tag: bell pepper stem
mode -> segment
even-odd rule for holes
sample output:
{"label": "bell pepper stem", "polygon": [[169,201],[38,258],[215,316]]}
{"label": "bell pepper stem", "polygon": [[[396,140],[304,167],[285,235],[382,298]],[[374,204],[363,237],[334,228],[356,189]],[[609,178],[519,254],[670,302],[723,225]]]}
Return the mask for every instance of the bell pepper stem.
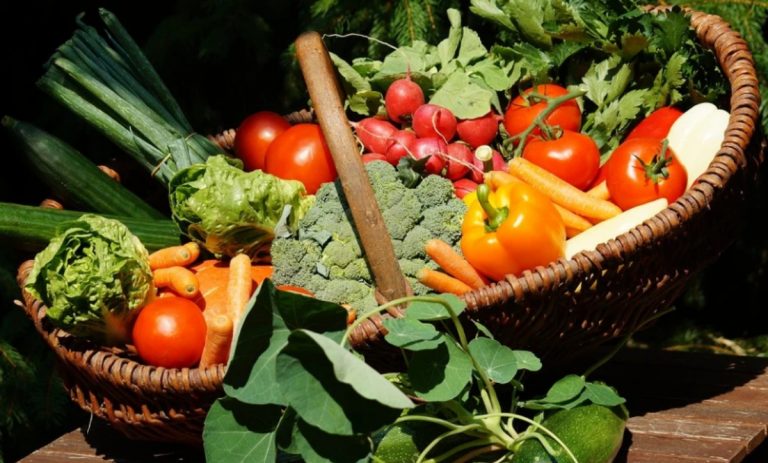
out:
{"label": "bell pepper stem", "polygon": [[490,188],[485,184],[480,184],[477,189],[477,198],[488,218],[486,222],[486,228],[490,231],[495,231],[507,217],[509,212],[506,207],[498,208],[495,207],[490,203],[489,198]]}

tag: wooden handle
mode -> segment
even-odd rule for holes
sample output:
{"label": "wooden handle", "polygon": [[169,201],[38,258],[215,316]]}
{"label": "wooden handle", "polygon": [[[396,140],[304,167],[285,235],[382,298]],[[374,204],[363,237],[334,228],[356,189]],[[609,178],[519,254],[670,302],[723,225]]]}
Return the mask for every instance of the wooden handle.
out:
{"label": "wooden handle", "polygon": [[407,292],[406,282],[396,259],[393,246],[368,179],[350,126],[344,111],[342,93],[329,55],[320,35],[315,32],[306,32],[299,36],[295,43],[298,60],[307,86],[314,110],[333,158],[345,196],[350,208],[354,224],[359,236],[373,277],[378,290],[388,301],[406,296]]}

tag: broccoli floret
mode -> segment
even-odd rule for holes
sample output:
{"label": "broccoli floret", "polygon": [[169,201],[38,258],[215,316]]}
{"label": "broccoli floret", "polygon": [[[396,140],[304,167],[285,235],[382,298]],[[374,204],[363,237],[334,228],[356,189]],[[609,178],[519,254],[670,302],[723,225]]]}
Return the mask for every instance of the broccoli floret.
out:
{"label": "broccoli floret", "polygon": [[420,220],[422,208],[421,204],[413,191],[406,189],[399,202],[395,205],[386,209],[382,208],[382,213],[386,227],[392,239],[400,240],[404,239],[407,234]]}
{"label": "broccoli floret", "polygon": [[[377,306],[374,296],[373,280],[356,232],[352,226],[347,204],[344,200],[339,183],[324,184],[317,192],[315,205],[306,214],[295,236],[276,239],[272,247],[272,257],[275,281],[279,284],[292,284],[301,286],[313,292],[319,298],[338,303],[348,303],[362,313]],[[423,267],[436,268],[436,264],[425,256],[424,245],[429,238],[441,238],[455,247],[459,241],[461,224],[466,208],[461,200],[454,198],[451,184],[448,180],[435,176],[426,177],[417,188],[408,188],[398,178],[394,167],[385,162],[371,162],[365,166],[402,270],[415,294],[424,294],[431,291],[416,280],[416,273]]]}
{"label": "broccoli floret", "polygon": [[425,209],[448,203],[451,199],[455,199],[455,195],[453,185],[451,181],[443,177],[436,175],[429,175],[421,181],[414,191],[423,208]]}
{"label": "broccoli floret", "polygon": [[408,232],[401,245],[395,247],[398,258],[403,258],[408,259],[419,258],[424,259],[426,255],[425,250],[425,244],[428,239],[434,238],[434,234],[426,228],[420,225],[417,225]]}
{"label": "broccoli floret", "polygon": [[345,279],[332,279],[327,281],[323,287],[314,292],[317,298],[337,303],[346,303],[352,301],[358,301],[363,299],[367,296],[371,294],[371,287],[365,283],[357,281]]}
{"label": "broccoli floret", "polygon": [[461,229],[464,216],[466,212],[466,206],[461,200],[453,199],[447,203],[434,206],[426,210],[423,215],[423,219],[419,224],[432,233],[434,237],[439,238],[451,244],[457,243],[461,236]]}

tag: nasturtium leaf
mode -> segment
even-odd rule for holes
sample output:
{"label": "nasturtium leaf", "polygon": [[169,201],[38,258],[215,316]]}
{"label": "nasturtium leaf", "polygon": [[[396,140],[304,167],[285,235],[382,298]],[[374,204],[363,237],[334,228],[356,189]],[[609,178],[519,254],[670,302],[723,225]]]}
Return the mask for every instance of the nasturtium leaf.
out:
{"label": "nasturtium leaf", "polygon": [[401,318],[391,318],[383,321],[384,326],[388,332],[385,336],[385,340],[390,344],[394,346],[413,351],[433,349],[445,341],[440,333],[433,325],[421,322],[415,319]]}
{"label": "nasturtium leaf", "polygon": [[559,380],[551,387],[542,401],[552,403],[562,403],[578,397],[586,385],[583,377],[571,374],[564,377]]}
{"label": "nasturtium leaf", "polygon": [[292,407],[302,419],[328,433],[348,436],[371,432],[392,421],[405,409],[414,406],[410,399],[372,368],[332,340],[320,334],[306,330],[294,330],[289,336],[287,344],[277,357],[277,381],[286,403]]}
{"label": "nasturtium leaf", "polygon": [[540,360],[536,355],[529,351],[519,350],[514,350],[514,356],[515,354],[518,369],[531,371],[533,372],[538,371],[542,368],[542,364]]}
{"label": "nasturtium leaf", "polygon": [[499,384],[505,384],[511,381],[518,371],[515,353],[513,350],[493,339],[482,337],[471,341],[468,346],[470,354],[474,357],[477,363],[486,373],[489,378]]}
{"label": "nasturtium leaf", "polygon": [[429,401],[446,401],[456,398],[465,388],[470,381],[473,369],[470,357],[456,345],[453,340],[444,335],[446,341],[435,349],[414,352],[409,365],[408,372],[413,389],[418,396]]}
{"label": "nasturtium leaf", "polygon": [[371,442],[366,435],[343,436],[326,433],[298,418],[293,420],[290,436],[290,453],[300,455],[305,463],[360,463],[368,461],[372,448]]}
{"label": "nasturtium leaf", "polygon": [[625,399],[618,395],[614,389],[606,385],[597,383],[587,382],[585,386],[586,397],[593,403],[610,407],[625,403]]}
{"label": "nasturtium leaf", "polygon": [[276,460],[277,450],[275,431],[281,419],[282,411],[279,406],[269,405],[252,405],[243,403],[231,398],[223,398],[214,402],[206,417],[203,433],[204,448],[206,461],[225,461],[229,463],[248,462],[257,462],[272,463]]}
{"label": "nasturtium leaf", "polygon": [[[406,318],[418,320],[423,320],[432,321],[452,318],[442,302],[417,300],[410,303],[405,313]],[[443,294],[433,297],[439,298],[449,305],[454,314],[458,315],[462,313],[466,307],[466,304],[456,296],[451,294]]]}
{"label": "nasturtium leaf", "polygon": [[256,404],[285,404],[277,383],[275,361],[280,350],[286,345],[291,329],[306,328],[321,332],[325,332],[338,339],[342,336],[346,326],[346,310],[338,305],[289,292],[278,291],[270,280],[265,280],[250,301],[240,329],[233,342],[234,347],[230,355],[229,365],[224,380],[224,390],[227,395],[245,403]]}
{"label": "nasturtium leaf", "polygon": [[495,339],[495,338],[491,332],[486,326],[479,322],[474,320],[472,320],[472,322],[478,331],[478,332],[491,339]]}

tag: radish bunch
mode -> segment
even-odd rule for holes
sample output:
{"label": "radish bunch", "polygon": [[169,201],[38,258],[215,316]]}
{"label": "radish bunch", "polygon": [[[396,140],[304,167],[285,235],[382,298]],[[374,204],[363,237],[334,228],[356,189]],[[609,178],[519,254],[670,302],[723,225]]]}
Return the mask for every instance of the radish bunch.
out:
{"label": "radish bunch", "polygon": [[407,155],[415,160],[426,159],[424,168],[427,173],[441,175],[453,181],[456,186],[457,195],[461,197],[483,181],[483,173],[489,166],[498,171],[505,168],[504,159],[496,150],[492,150],[492,162],[484,162],[476,157],[474,150],[494,142],[498,133],[499,116],[493,112],[474,119],[458,120],[449,109],[425,102],[424,94],[420,86],[408,78],[394,80],[385,93],[385,103],[388,119],[369,117],[354,124],[356,134],[364,148],[363,161],[368,162],[374,160],[385,160],[395,166]]}

